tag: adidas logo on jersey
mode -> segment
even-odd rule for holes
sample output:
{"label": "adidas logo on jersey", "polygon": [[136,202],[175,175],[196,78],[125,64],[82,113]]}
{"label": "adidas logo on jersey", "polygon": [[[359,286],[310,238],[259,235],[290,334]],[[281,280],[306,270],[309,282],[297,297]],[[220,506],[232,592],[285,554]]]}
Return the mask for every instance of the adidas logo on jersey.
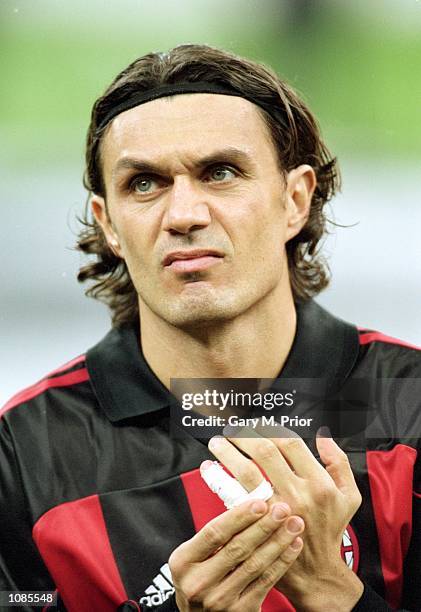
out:
{"label": "adidas logo on jersey", "polygon": [[145,595],[139,599],[139,603],[146,606],[154,606],[159,605],[166,601],[175,590],[173,586],[172,578],[168,562],[160,568],[160,572],[153,580],[151,585],[145,589]]}

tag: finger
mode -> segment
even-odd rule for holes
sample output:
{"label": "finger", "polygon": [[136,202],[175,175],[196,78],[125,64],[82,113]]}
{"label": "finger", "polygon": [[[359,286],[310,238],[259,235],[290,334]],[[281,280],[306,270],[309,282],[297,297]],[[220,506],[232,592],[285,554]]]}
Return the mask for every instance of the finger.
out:
{"label": "finger", "polygon": [[324,437],[316,436],[316,444],[321,460],[325,466],[326,470],[334,481],[336,486],[345,496],[355,492],[357,487],[353,473],[347,456],[331,437]]}
{"label": "finger", "polygon": [[273,438],[270,438],[280,451],[298,477],[308,479],[319,477],[324,474],[324,470],[304,441],[298,434],[284,427],[279,426],[279,435]]}
{"label": "finger", "polygon": [[180,545],[177,550],[177,556],[180,563],[191,563],[203,561],[212,555],[229,541],[238,533],[242,531],[260,519],[266,512],[268,507],[266,503],[260,500],[251,500],[245,502],[239,506],[225,512],[212,520],[208,523],[197,533],[189,540]]}
{"label": "finger", "polygon": [[247,586],[258,578],[265,572],[282,556],[282,560],[286,564],[295,559],[294,550],[290,550],[289,547],[304,530],[304,522],[299,516],[290,516],[276,531],[268,540],[261,545],[233,572],[226,577],[222,584],[224,590],[228,593],[235,593],[242,592]]}
{"label": "finger", "polygon": [[310,479],[314,477],[319,477],[324,471],[308,447],[299,435],[293,431],[276,423],[276,427],[268,427],[258,424],[255,429],[257,433],[272,441],[280,451],[295,474],[303,478]]}
{"label": "finger", "polygon": [[[203,563],[203,572],[209,585],[217,584],[234,569],[241,565],[244,561],[249,559],[261,545],[273,535],[280,527],[290,514],[290,509],[287,504],[276,503],[267,514],[254,524],[235,536],[212,557]],[[249,576],[248,572],[253,565],[253,561],[250,561],[245,569],[237,577],[237,587],[241,583],[243,588],[258,575],[253,574],[249,577],[248,582],[241,582],[240,578]],[[291,534],[284,529],[282,530],[283,538],[282,543],[288,539],[287,546],[298,534]],[[256,561],[264,568],[264,550]],[[279,555],[279,543],[275,550],[274,559]],[[298,520],[303,524],[302,519]],[[230,584],[235,584],[232,580]]]}
{"label": "finger", "polygon": [[299,537],[297,537],[262,574],[247,586],[245,590],[241,594],[239,602],[242,609],[246,610],[251,609],[250,603],[256,600],[262,602],[270,591],[279,581],[290,568],[300,554],[303,548],[303,540]]}
{"label": "finger", "polygon": [[[256,433],[244,428],[241,431],[241,437],[228,437],[229,441],[252,458],[263,470],[274,486],[278,488],[279,492],[286,493],[292,492],[294,485],[295,475],[275,443],[267,438],[260,436]],[[237,477],[242,482],[240,476]],[[231,468],[228,463],[227,467]]]}
{"label": "finger", "polygon": [[228,509],[238,505],[248,499],[248,491],[241,485],[239,481],[234,478],[224,469],[220,463],[207,460],[200,465],[200,473],[203,479],[211,490],[218,495]]}
{"label": "finger", "polygon": [[222,464],[227,467],[230,471],[248,492],[254,490],[262,481],[262,474],[258,467],[251,460],[246,457],[230,442],[224,437],[219,436],[212,438],[209,442],[209,449]]}

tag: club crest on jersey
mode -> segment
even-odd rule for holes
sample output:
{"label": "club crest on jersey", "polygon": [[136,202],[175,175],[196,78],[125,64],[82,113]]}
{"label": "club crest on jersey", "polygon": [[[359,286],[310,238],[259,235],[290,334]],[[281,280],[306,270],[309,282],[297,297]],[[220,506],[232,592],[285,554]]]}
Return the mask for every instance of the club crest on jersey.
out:
{"label": "club crest on jersey", "polygon": [[359,560],[359,548],[357,539],[354,531],[352,527],[348,525],[343,534],[342,538],[341,549],[341,553],[342,559],[346,562],[347,566],[355,572],[357,572],[358,568]]}

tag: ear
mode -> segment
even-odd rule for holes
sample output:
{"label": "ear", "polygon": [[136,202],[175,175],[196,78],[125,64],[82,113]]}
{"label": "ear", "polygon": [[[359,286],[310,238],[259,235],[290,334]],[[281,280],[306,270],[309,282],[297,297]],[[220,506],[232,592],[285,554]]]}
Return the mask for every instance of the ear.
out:
{"label": "ear", "polygon": [[287,176],[286,192],[287,198],[287,240],[289,240],[298,234],[305,224],[309,216],[312,197],[317,183],[317,179],[313,168],[310,165],[304,164],[290,171]]}
{"label": "ear", "polygon": [[123,258],[119,241],[117,234],[112,224],[107,208],[106,203],[104,198],[96,194],[93,194],[91,201],[92,212],[96,220],[100,226],[104,234],[107,243],[112,252],[118,257]]}

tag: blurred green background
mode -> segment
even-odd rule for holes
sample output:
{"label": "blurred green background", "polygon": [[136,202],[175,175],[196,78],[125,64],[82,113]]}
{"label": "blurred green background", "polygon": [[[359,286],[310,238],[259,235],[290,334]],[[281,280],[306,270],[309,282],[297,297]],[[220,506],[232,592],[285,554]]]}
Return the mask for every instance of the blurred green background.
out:
{"label": "blurred green background", "polygon": [[320,120],[326,139],[332,148],[350,155],[377,154],[407,157],[421,157],[421,3],[416,0],[331,1],[327,0],[205,0],[120,0],[109,1],[99,0],[27,0],[15,1],[3,0],[0,4],[0,54],[2,65],[0,128],[3,138],[2,163],[14,164],[36,157],[39,163],[80,158],[91,105],[117,72],[138,56],[152,50],[165,50],[182,42],[207,42],[270,64],[302,93]]}

